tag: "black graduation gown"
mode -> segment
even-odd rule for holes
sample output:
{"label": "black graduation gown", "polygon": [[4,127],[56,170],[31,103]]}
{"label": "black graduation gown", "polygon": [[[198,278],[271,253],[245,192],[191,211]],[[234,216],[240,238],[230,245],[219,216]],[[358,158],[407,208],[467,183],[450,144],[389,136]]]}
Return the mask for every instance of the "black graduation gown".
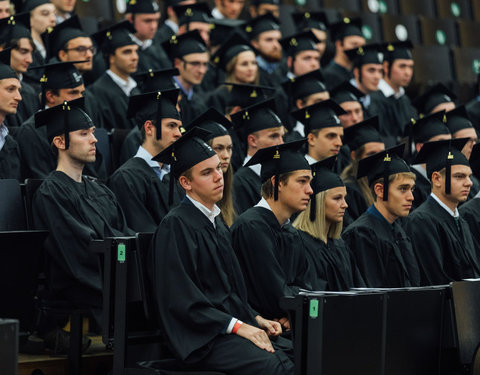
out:
{"label": "black graduation gown", "polygon": [[189,101],[187,97],[182,90],[180,90],[181,98],[179,102],[181,118],[182,119],[182,123],[187,125],[203,113],[208,109],[202,97],[198,94],[194,92],[190,100]]}
{"label": "black graduation gown", "polygon": [[261,200],[261,185],[262,185],[260,177],[249,167],[240,167],[234,175],[233,186],[233,195],[235,211],[239,215],[255,205]]}
{"label": "black graduation gown", "polygon": [[472,186],[471,186],[468,198],[469,200],[473,198],[477,195],[480,190],[480,181],[475,175],[471,175],[470,178],[472,181]]}
{"label": "black graduation gown", "polygon": [[460,214],[467,223],[470,229],[474,243],[476,247],[476,253],[478,258],[480,254],[480,198],[475,198],[468,201],[462,205],[459,209]]}
{"label": "black graduation gown", "polygon": [[[221,83],[226,81],[226,73],[221,69],[219,69],[212,65],[209,65],[207,71],[202,80],[201,84],[194,87],[195,92],[201,95],[207,95],[214,91]],[[222,109],[222,114],[224,111]]]}
{"label": "black graduation gown", "polygon": [[35,228],[48,230],[49,234],[44,245],[48,255],[49,271],[49,287],[54,296],[68,299],[75,303],[84,304],[96,307],[101,307],[102,297],[102,278],[99,258],[88,250],[91,241],[109,236],[117,236],[132,235],[133,233],[127,226],[124,215],[113,193],[105,186],[84,176],[79,184],[62,172],[52,171],[35,193],[33,204],[33,213]]}
{"label": "black graduation gown", "polygon": [[322,71],[324,77],[324,81],[329,91],[344,82],[350,80],[354,77],[352,71],[349,70],[343,67],[338,64],[332,59],[330,62]]}
{"label": "black graduation gown", "polygon": [[142,143],[142,138],[140,130],[138,127],[135,127],[130,130],[125,138],[121,147],[120,155],[119,156],[119,161],[121,165],[133,157],[137,152],[139,147]]}
{"label": "black graduation gown", "polygon": [[23,74],[23,79],[22,81],[26,82],[32,86],[36,92],[41,92],[41,85],[40,80],[43,75],[44,71],[43,69],[31,69],[31,68],[44,65],[47,63],[39,51],[35,49],[32,54],[32,58],[33,62],[29,65],[29,69]]}
{"label": "black graduation gown", "polygon": [[374,92],[370,93],[370,104],[366,110],[366,119],[375,116],[379,116],[379,131],[383,141],[386,147],[394,147],[397,143],[397,138],[395,133],[396,132],[392,133],[391,129],[394,125],[391,124],[392,119],[388,117],[392,114],[389,110],[390,103],[388,98],[384,95],[382,91],[379,90]]}
{"label": "black graduation gown", "polygon": [[283,87],[279,86],[274,94],[276,113],[280,119],[282,123],[288,132],[292,131],[296,124],[297,120],[293,118],[290,113],[295,109],[293,101],[291,96],[285,91]]}
{"label": "black graduation gown", "polygon": [[148,253],[148,271],[161,324],[175,355],[182,360],[194,363],[205,356],[214,344],[215,340],[224,334],[232,316],[252,325],[257,326],[255,319],[256,313],[248,304],[246,287],[239,264],[231,245],[231,239],[229,231],[222,221],[216,218],[216,229],[203,213],[186,198],[167,214],[156,231]]}
{"label": "black graduation gown", "polygon": [[305,245],[305,249],[307,261],[315,270],[316,277],[326,281],[326,290],[333,291],[345,291],[355,287],[364,287],[365,285],[352,253],[345,243],[342,239],[328,239],[327,244],[320,240],[303,231],[299,230],[300,235]]}
{"label": "black graduation gown", "polygon": [[[105,128],[109,130],[113,128],[131,129],[135,126],[134,122],[126,116],[128,105],[128,97],[117,84],[113,81],[109,75],[105,71],[87,90],[92,92],[96,99],[98,104],[98,107],[102,115]],[[141,93],[138,88],[134,88],[130,94],[131,96],[136,95]]]}
{"label": "black graduation gown", "polygon": [[420,267],[422,279],[422,285],[437,285],[446,284],[466,278],[478,278],[480,274],[480,266],[469,227],[461,216],[458,220],[461,230],[461,235],[458,229],[454,218],[430,196],[430,197],[411,214],[405,224],[405,229],[411,239]]}
{"label": "black graduation gown", "polygon": [[148,71],[150,69],[154,70],[158,70],[167,69],[172,67],[172,63],[161,46],[153,44],[151,46],[145,49],[140,48],[139,46],[138,53],[139,58],[137,71],[140,72]]}
{"label": "black graduation gown", "polygon": [[[22,164],[22,174],[24,178],[33,178],[42,179],[47,177],[52,171],[56,169],[57,163],[57,157],[53,152],[47,138],[47,129],[45,125],[35,129],[34,116],[31,116],[17,131],[16,138],[20,149]],[[86,164],[84,170],[84,175],[88,175],[93,177],[106,178],[106,170],[101,153],[97,150],[96,158],[95,162]]]}
{"label": "black graduation gown", "polygon": [[227,86],[222,85],[211,92],[207,94],[206,103],[207,107],[212,107],[219,111],[220,113],[225,114],[229,97],[230,97],[230,91]]}
{"label": "black graduation gown", "polygon": [[0,179],[17,179],[18,181],[22,181],[21,164],[21,157],[19,148],[17,142],[13,139],[11,135],[6,135],[5,142],[3,146],[0,150]]}
{"label": "black graduation gown", "polygon": [[346,179],[345,182],[347,192],[346,201],[348,206],[347,210],[349,217],[353,220],[357,219],[368,209],[368,205],[358,184],[356,180],[352,179]]}
{"label": "black graduation gown", "polygon": [[[119,203],[124,211],[128,226],[137,232],[154,232],[160,222],[170,209],[168,202],[169,196],[169,186],[170,176],[166,174],[161,182],[155,171],[141,158],[134,157],[121,166],[110,178],[108,182],[108,186],[115,194]],[[174,204],[179,202],[181,198],[176,188]]]}
{"label": "black graduation gown", "polygon": [[272,211],[262,207],[252,207],[237,218],[231,228],[234,249],[238,258],[246,280],[248,295],[251,306],[263,316],[269,318],[280,318],[286,316],[286,312],[282,310],[279,304],[280,298],[284,296],[293,296],[298,294],[300,288],[307,289],[322,289],[325,284],[317,280],[309,267],[299,232],[289,224],[280,225]]}
{"label": "black graduation gown", "polygon": [[280,63],[278,67],[271,73],[265,70],[259,65],[259,85],[270,87],[278,87],[285,78],[288,71],[286,64]]}
{"label": "black graduation gown", "polygon": [[351,156],[350,157],[351,152],[350,147],[347,145],[343,145],[340,149],[334,168],[335,172],[340,175],[343,171],[352,161]]}
{"label": "black graduation gown", "polygon": [[395,287],[411,287],[420,285],[420,274],[418,264],[414,254],[410,240],[401,226],[397,221],[390,225],[383,217],[378,217],[379,213],[372,206],[346,229],[342,237],[355,256],[356,261],[367,287],[379,288],[384,287],[390,288]]}
{"label": "black graduation gown", "polygon": [[418,208],[429,196],[431,192],[431,182],[427,179],[419,172],[415,168],[411,168],[411,170],[416,176],[415,184],[415,188],[413,192],[414,200],[412,204],[412,210]]}
{"label": "black graduation gown", "polygon": [[157,46],[161,46],[162,43],[166,40],[170,39],[171,36],[175,35],[175,31],[170,28],[167,24],[163,23],[157,30],[157,31],[153,39],[153,44]]}
{"label": "black graduation gown", "polygon": [[8,127],[18,127],[37,111],[40,107],[40,104],[38,92],[35,92],[34,88],[26,82],[22,80],[20,92],[22,99],[18,105],[16,114],[7,115],[5,121]]}

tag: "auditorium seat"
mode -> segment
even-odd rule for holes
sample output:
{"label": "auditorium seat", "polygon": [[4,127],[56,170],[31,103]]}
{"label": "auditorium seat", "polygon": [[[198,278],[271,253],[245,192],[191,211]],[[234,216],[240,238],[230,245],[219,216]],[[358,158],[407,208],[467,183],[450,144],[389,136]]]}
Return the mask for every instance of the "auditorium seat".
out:
{"label": "auditorium seat", "polygon": [[458,27],[459,41],[459,45],[462,47],[480,47],[480,21],[462,20],[457,20]]}
{"label": "auditorium seat", "polygon": [[409,40],[415,45],[421,44],[420,30],[418,17],[413,15],[393,15],[385,14],[381,16],[383,28],[383,32],[384,40],[388,42],[401,41]]}
{"label": "auditorium seat", "polygon": [[362,32],[368,44],[369,43],[379,43],[383,42],[383,37],[381,21],[380,17],[378,14],[366,12],[361,12],[361,13],[345,11],[343,14],[348,17],[352,18],[356,17],[360,17],[362,21]]}
{"label": "auditorium seat", "polygon": [[120,154],[123,143],[130,130],[128,129],[112,129],[110,132],[111,157],[112,171],[114,171],[121,165],[120,158]]}
{"label": "auditorium seat", "polygon": [[413,81],[416,84],[427,84],[441,82],[447,85],[453,80],[453,69],[449,47],[445,46],[418,46],[411,51],[415,62]]}
{"label": "auditorium seat", "polygon": [[323,3],[323,7],[328,8],[336,9],[341,12],[346,11],[360,12],[361,11],[360,0],[323,0],[322,3]]}
{"label": "auditorium seat", "polygon": [[76,1],[75,12],[80,18],[89,17],[97,18],[97,22],[101,22],[105,20],[114,20],[114,3],[118,2],[114,0],[104,0],[102,1]]}
{"label": "auditorium seat", "polygon": [[380,0],[362,0],[362,7],[364,11],[366,11],[377,14],[398,14],[398,3],[394,0],[384,0],[378,1]]}
{"label": "auditorium seat", "polygon": [[459,102],[466,102],[473,98],[475,94],[475,85],[477,81],[477,76],[480,72],[480,46],[478,47],[457,47],[453,49],[453,60],[455,64],[455,70],[456,82],[458,85],[458,90]]}
{"label": "auditorium seat", "polygon": [[433,18],[436,17],[434,1],[430,0],[399,0],[399,13],[405,15],[420,15]]}
{"label": "auditorium seat", "polygon": [[451,19],[437,19],[422,17],[420,17],[420,22],[422,35],[423,45],[458,45],[458,38],[456,30],[455,20]]}
{"label": "auditorium seat", "polygon": [[104,165],[105,165],[107,171],[107,175],[109,175],[113,172],[112,167],[112,159],[109,134],[107,130],[103,128],[95,128],[95,136],[98,141],[96,145],[97,150],[99,151],[102,156]]}
{"label": "auditorium seat", "polygon": [[478,0],[472,0],[472,5],[473,19],[477,21],[480,21],[480,1]]}
{"label": "auditorium seat", "polygon": [[16,179],[0,179],[0,231],[25,230],[26,228],[26,222],[24,204],[20,184]]}
{"label": "auditorium seat", "polygon": [[437,13],[439,18],[444,18],[467,19],[471,19],[471,11],[470,7],[469,0],[436,0]]}

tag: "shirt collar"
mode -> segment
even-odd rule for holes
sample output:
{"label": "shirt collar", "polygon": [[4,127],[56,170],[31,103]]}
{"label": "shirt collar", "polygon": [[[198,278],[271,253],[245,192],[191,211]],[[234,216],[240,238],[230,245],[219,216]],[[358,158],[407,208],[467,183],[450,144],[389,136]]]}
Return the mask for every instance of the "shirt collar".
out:
{"label": "shirt collar", "polygon": [[137,37],[135,35],[131,34],[131,39],[142,49],[140,50],[144,50],[150,47],[152,44],[153,43],[151,39],[148,39],[144,41],[142,41]]}
{"label": "shirt collar", "polygon": [[9,132],[8,128],[7,127],[3,122],[1,125],[0,123],[0,150],[2,149],[6,141],[6,137],[8,136]]}
{"label": "shirt collar", "polygon": [[153,156],[142,146],[139,146],[137,152],[134,157],[137,157],[142,159],[151,167],[157,167],[161,166],[158,164],[158,162],[152,160]]}
{"label": "shirt collar", "polygon": [[480,190],[475,196],[474,198],[480,198]]}
{"label": "shirt collar", "polygon": [[179,33],[178,32],[179,27],[178,24],[173,21],[169,19],[168,19],[164,21],[164,24],[168,26],[174,33],[175,34]]}
{"label": "shirt collar", "polygon": [[446,205],[442,202],[438,196],[437,196],[432,192],[430,196],[443,208],[454,218],[458,218],[459,217],[459,213],[457,208],[455,208],[455,211],[453,211]]}
{"label": "shirt collar", "polygon": [[193,95],[193,88],[188,91],[184,88],[179,79],[175,76],[173,77],[176,82],[179,86],[179,87],[182,91],[187,97],[188,100],[192,100],[191,99]]}
{"label": "shirt collar", "polygon": [[192,198],[187,194],[186,197],[191,201],[193,205],[201,211],[208,219],[213,225],[215,227],[216,227],[215,220],[216,216],[218,216],[221,212],[220,208],[216,205],[214,205],[213,210],[210,210],[205,206],[199,202]]}
{"label": "shirt collar", "polygon": [[213,18],[218,19],[225,19],[225,16],[221,13],[217,7],[216,7],[212,10],[211,14]]}
{"label": "shirt collar", "polygon": [[[268,210],[272,212],[273,214],[273,212],[270,206],[264,197],[260,198],[262,199],[253,207],[260,207]],[[290,219],[287,219],[287,221],[281,225],[282,227],[290,223]]]}
{"label": "shirt collar", "polygon": [[415,165],[411,165],[410,167],[414,169],[420,173],[425,179],[429,180],[429,177],[428,179],[427,174],[425,168],[423,168],[421,164],[417,164]]}
{"label": "shirt collar", "polygon": [[367,210],[367,213],[377,218],[382,221],[383,221],[389,225],[391,225],[385,218],[378,210],[373,203]]}
{"label": "shirt collar", "polygon": [[41,55],[45,60],[46,57],[46,50],[44,46],[44,45],[37,41],[38,40],[33,39],[33,41],[35,45],[36,49]]}
{"label": "shirt collar", "polygon": [[279,64],[279,62],[269,62],[264,59],[261,55],[258,55],[256,58],[257,62],[259,67],[266,71],[270,74],[274,72],[278,66]]}
{"label": "shirt collar", "polygon": [[398,99],[405,94],[405,89],[401,86],[398,92],[395,92],[393,88],[383,79],[381,79],[379,83],[378,88],[384,95],[386,97],[394,96],[395,99]]}
{"label": "shirt collar", "polygon": [[137,86],[136,82],[133,78],[129,76],[127,81],[126,81],[117,75],[109,69],[106,72],[111,78],[122,90],[126,95],[126,96],[130,96],[131,91]]}
{"label": "shirt collar", "polygon": [[[261,173],[261,164],[250,165],[249,167],[252,171],[260,177]],[[248,155],[247,155],[244,160],[243,166],[244,165],[253,157]]]}
{"label": "shirt collar", "polygon": [[311,165],[317,163],[318,161],[314,159],[314,158],[307,154],[305,154],[305,158],[308,162],[310,166]]}
{"label": "shirt collar", "polygon": [[299,121],[297,121],[295,126],[293,130],[297,132],[303,137],[305,137],[305,129],[304,124],[303,124]]}

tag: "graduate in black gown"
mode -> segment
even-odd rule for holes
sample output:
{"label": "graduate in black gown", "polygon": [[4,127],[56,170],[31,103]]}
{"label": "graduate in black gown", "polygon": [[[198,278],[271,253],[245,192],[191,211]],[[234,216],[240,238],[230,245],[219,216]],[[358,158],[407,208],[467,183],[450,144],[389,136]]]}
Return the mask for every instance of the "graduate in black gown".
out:
{"label": "graduate in black gown", "polygon": [[[36,127],[33,115],[28,120],[24,122],[17,132],[17,137],[22,157],[22,164],[23,174],[25,178],[44,178],[52,171],[56,168],[57,161],[47,137],[47,128],[45,124]],[[42,86],[41,101],[45,108],[53,107],[61,104],[65,101],[81,98],[82,94],[85,89],[82,76],[78,70],[74,67],[73,62],[58,62],[38,67],[44,71],[42,82]],[[102,156],[98,151],[94,163],[87,163],[84,169],[83,173],[94,177],[106,178],[106,170]]]}
{"label": "graduate in black gown", "polygon": [[360,160],[357,178],[367,176],[369,184],[375,194],[375,202],[354,222],[345,230],[342,237],[354,254],[356,261],[367,287],[379,288],[406,287],[420,286],[420,271],[410,240],[397,219],[408,216],[413,199],[412,191],[415,184],[415,176],[402,158],[406,146],[402,144]]}
{"label": "graduate in black gown", "polygon": [[10,114],[15,114],[19,103],[22,99],[20,92],[20,83],[17,75],[10,66],[10,48],[0,52],[0,179],[16,179],[20,181],[22,179],[21,170],[21,158],[19,148],[17,143],[9,133],[8,129],[4,122],[6,116]]}
{"label": "graduate in black gown", "polygon": [[160,322],[174,355],[188,368],[198,370],[221,371],[232,375],[254,373],[273,375],[293,374],[293,364],[280,347],[291,347],[289,341],[277,336],[282,332],[280,324],[263,318],[249,305],[244,279],[232,246],[229,230],[218,217],[220,210],[216,204],[223,196],[223,177],[220,160],[214,150],[200,138],[209,134],[198,127],[186,133],[176,142],[153,159],[171,165],[172,176],[177,179],[186,193],[184,200],[167,214],[155,233],[148,253],[148,271]]}
{"label": "graduate in black gown", "polygon": [[108,68],[88,89],[94,96],[98,103],[98,107],[103,117],[104,126],[109,130],[113,128],[131,129],[135,126],[132,120],[128,119],[126,115],[128,104],[128,96],[141,93],[136,87],[138,83],[130,76],[137,71],[138,61],[138,45],[132,40],[132,33],[135,31],[128,21],[123,21],[92,35],[104,57]]}
{"label": "graduate in black gown", "polygon": [[[441,111],[428,115],[422,118],[411,121],[407,128],[410,135],[410,139],[415,143],[409,147],[415,147],[415,151],[419,152],[425,143],[434,141],[451,139],[451,135],[446,123],[445,111],[441,109]],[[431,192],[431,183],[429,178],[427,175],[426,165],[424,163],[411,165],[412,172],[416,174],[416,184],[414,192],[414,200],[412,209],[415,209],[423,203],[429,196]]]}
{"label": "graduate in black gown", "polygon": [[204,97],[195,92],[194,88],[200,85],[207,71],[209,63],[209,55],[207,47],[198,30],[194,30],[178,36],[175,35],[161,44],[173,63],[174,67],[179,70],[179,75],[174,78],[179,86],[181,95],[181,99],[179,103],[181,116],[184,123],[189,123],[204,112],[207,108]]}
{"label": "graduate in black gown", "polygon": [[350,150],[352,150],[350,155],[352,161],[345,169],[341,176],[346,186],[347,194],[346,199],[348,206],[344,221],[346,227],[362,215],[374,201],[374,197],[369,186],[366,176],[357,179],[358,165],[360,160],[386,149],[379,132],[378,118],[376,116],[349,127],[344,130],[344,141]]}
{"label": "graduate in black gown", "polygon": [[299,289],[321,289],[325,287],[325,282],[315,277],[308,263],[299,233],[290,223],[290,216],[305,209],[313,192],[310,186],[312,174],[309,164],[298,150],[305,141],[299,140],[258,150],[247,165],[261,163],[262,198],[257,205],[249,209],[239,216],[231,228],[234,248],[246,279],[249,301],[254,308],[266,317],[279,320],[286,329],[290,327],[285,311],[279,305],[281,297],[298,295]]}
{"label": "graduate in black gown", "polygon": [[326,281],[326,290],[335,291],[344,291],[356,287],[364,287],[365,285],[352,253],[341,237],[344,215],[348,206],[345,199],[347,191],[342,179],[332,171],[336,157],[332,156],[312,165],[313,179],[311,185],[313,190],[313,194],[306,210],[300,213],[293,223],[294,227],[298,229],[305,246],[307,260],[315,270],[316,277]]}
{"label": "graduate in black gown", "polygon": [[178,96],[178,89],[165,91],[151,92],[130,97],[127,115],[134,118],[138,125],[143,142],[137,151],[135,156],[127,161],[111,175],[108,184],[109,188],[114,192],[125,214],[128,226],[137,232],[154,232],[160,222],[172,206],[180,200],[181,196],[177,193],[174,201],[169,202],[170,168],[151,159],[181,137],[182,123],[176,107]]}
{"label": "graduate in black gown", "polygon": [[74,306],[91,308],[98,322],[101,315],[102,299],[102,279],[100,258],[89,250],[90,241],[110,236],[121,236],[133,234],[126,224],[125,217],[113,193],[104,185],[86,177],[82,174],[85,164],[95,162],[95,145],[97,141],[94,135],[95,128],[90,118],[84,111],[84,99],[80,98],[37,113],[34,118],[38,126],[47,124],[47,134],[48,142],[53,144],[58,153],[58,163],[55,170],[51,172],[38,189],[33,200],[33,215],[35,228],[48,230],[49,234],[44,245],[47,253],[48,290],[52,299],[67,300]]}
{"label": "graduate in black gown", "polygon": [[426,163],[427,175],[432,183],[432,192],[428,199],[411,214],[406,223],[405,228],[411,239],[421,270],[422,285],[435,285],[446,284],[466,278],[478,278],[480,274],[479,252],[477,253],[469,227],[465,220],[459,215],[457,207],[459,203],[467,200],[472,183],[470,179],[471,171],[468,161],[461,151],[466,143],[467,139],[448,140],[425,143],[413,162],[418,163]]}
{"label": "graduate in black gown", "polygon": [[246,164],[255,154],[258,150],[283,143],[284,128],[275,111],[275,104],[274,99],[269,99],[247,107],[231,116],[239,135],[241,139],[247,146],[247,153],[242,167],[237,170],[234,176],[234,199],[235,211],[239,215],[248,209],[258,203],[261,198],[261,192],[260,165],[254,165],[246,166]]}
{"label": "graduate in black gown", "polygon": [[444,110],[448,112],[456,107],[455,102],[457,96],[449,89],[445,85],[441,83],[437,83],[437,84],[430,86],[424,90],[422,94],[418,96],[412,101],[412,105],[417,109],[419,115],[424,116],[437,112]]}

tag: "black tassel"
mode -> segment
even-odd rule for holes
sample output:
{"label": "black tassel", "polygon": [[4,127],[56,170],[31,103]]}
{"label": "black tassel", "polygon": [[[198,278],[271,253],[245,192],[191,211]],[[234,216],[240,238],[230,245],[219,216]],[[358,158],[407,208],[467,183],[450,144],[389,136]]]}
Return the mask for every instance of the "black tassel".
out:
{"label": "black tassel", "polygon": [[161,102],[161,94],[160,90],[157,94],[157,103],[156,122],[156,139],[158,140],[162,138],[162,125]]}
{"label": "black tassel", "polygon": [[309,217],[311,222],[314,222],[316,218],[316,195],[314,194],[313,193],[310,199],[310,210]]}
{"label": "black tassel", "polygon": [[63,118],[64,124],[64,131],[65,145],[65,149],[66,151],[69,147],[69,137],[68,118],[68,111],[70,111],[70,108],[67,102],[65,100],[62,109],[64,112],[64,120]]}
{"label": "black tassel", "polygon": [[445,192],[448,196],[451,192],[451,167],[453,158],[454,158],[450,150],[447,157],[446,168],[446,175],[445,188]]}
{"label": "black tassel", "polygon": [[388,201],[389,180],[390,170],[390,166],[391,158],[387,153],[384,159],[384,163],[383,186],[383,201]]}

